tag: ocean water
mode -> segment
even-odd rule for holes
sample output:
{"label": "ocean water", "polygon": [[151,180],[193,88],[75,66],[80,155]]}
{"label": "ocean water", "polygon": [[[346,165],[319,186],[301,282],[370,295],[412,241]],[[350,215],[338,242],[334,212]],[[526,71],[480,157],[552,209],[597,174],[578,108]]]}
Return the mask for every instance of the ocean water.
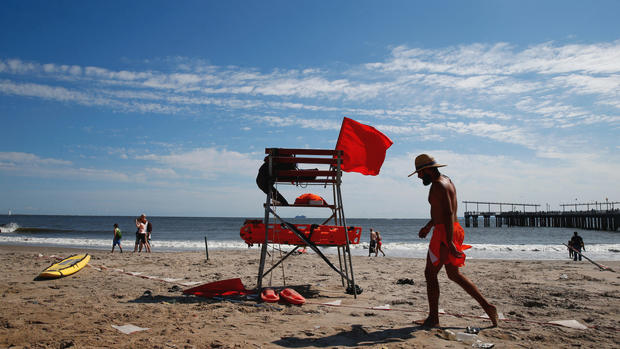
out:
{"label": "ocean water", "polygon": [[[132,251],[135,239],[135,217],[121,216],[4,215],[0,215],[0,244],[8,245],[12,244],[82,248],[87,249],[111,249],[113,233],[113,224],[117,223],[123,232],[122,248]],[[562,260],[568,258],[567,248],[561,244],[568,242],[576,229],[562,228],[496,227],[466,228],[465,243],[474,246],[465,252],[469,259]],[[234,249],[248,249],[238,232],[246,218],[261,219],[261,217],[148,217],[153,225],[152,241],[153,251],[204,251],[207,236],[209,250]],[[381,231],[384,252],[389,256],[425,258],[430,236],[425,239],[418,238],[418,231],[428,221],[424,219],[374,219],[348,218],[346,224],[363,227],[363,235],[360,244],[351,246],[353,255],[368,255],[369,228]],[[595,261],[620,260],[620,232],[578,230],[586,245],[584,254]],[[291,219],[292,223],[322,223],[320,219]],[[324,248],[325,254],[337,253],[335,248]],[[251,247],[259,253],[258,246]],[[282,245],[284,250],[291,247]]]}

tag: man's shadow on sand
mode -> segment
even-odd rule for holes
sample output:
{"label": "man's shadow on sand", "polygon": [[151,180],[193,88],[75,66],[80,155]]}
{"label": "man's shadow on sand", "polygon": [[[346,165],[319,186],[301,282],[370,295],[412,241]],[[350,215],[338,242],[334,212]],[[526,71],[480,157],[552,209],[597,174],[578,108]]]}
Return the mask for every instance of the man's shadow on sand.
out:
{"label": "man's shadow on sand", "polygon": [[352,328],[330,336],[317,338],[310,337],[306,338],[294,337],[285,337],[272,343],[285,347],[291,348],[312,347],[323,347],[346,346],[350,347],[363,346],[370,346],[380,344],[395,343],[404,341],[415,337],[414,333],[420,330],[425,330],[425,328],[417,325],[415,326],[393,329],[380,330],[372,332],[369,332],[360,325],[352,325]]}

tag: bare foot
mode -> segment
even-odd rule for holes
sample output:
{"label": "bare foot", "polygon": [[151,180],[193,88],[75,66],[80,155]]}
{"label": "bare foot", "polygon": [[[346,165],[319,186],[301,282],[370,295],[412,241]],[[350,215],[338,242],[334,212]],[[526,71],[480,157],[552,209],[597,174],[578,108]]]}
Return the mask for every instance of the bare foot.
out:
{"label": "bare foot", "polygon": [[424,320],[417,320],[413,322],[423,327],[428,328],[438,327],[439,325],[439,320],[436,318],[431,318],[430,316]]}
{"label": "bare foot", "polygon": [[489,306],[484,309],[487,314],[492,322],[493,323],[493,327],[497,327],[498,325],[498,315],[496,307],[493,305],[489,304]]}

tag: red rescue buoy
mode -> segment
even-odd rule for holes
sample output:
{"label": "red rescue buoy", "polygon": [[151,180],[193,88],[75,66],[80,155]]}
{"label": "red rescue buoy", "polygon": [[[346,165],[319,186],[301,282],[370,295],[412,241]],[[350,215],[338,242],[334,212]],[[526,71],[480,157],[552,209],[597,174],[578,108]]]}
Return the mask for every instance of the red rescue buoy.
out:
{"label": "red rescue buoy", "polygon": [[306,299],[302,296],[296,291],[290,288],[284,288],[280,293],[280,297],[287,302],[293,304],[297,305],[301,305],[305,303]]}
{"label": "red rescue buoy", "polygon": [[261,295],[261,299],[265,302],[278,302],[280,298],[278,294],[276,294],[274,290],[270,288],[266,288],[262,290]]}

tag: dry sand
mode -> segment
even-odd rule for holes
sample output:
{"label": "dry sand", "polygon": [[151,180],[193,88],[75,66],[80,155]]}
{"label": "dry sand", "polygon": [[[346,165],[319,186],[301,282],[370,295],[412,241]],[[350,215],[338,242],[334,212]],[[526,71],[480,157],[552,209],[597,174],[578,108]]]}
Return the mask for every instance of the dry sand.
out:
{"label": "dry sand", "polygon": [[[245,251],[211,251],[209,262],[200,252],[138,254],[91,250],[90,266],[71,276],[55,280],[35,281],[36,275],[55,260],[50,255],[67,256],[77,251],[68,249],[16,246],[0,246],[0,263],[5,269],[0,277],[0,347],[59,348],[121,347],[134,348],[298,348],[302,347],[427,348],[463,348],[472,346],[439,337],[446,328],[459,333],[469,326],[481,327],[479,340],[494,343],[496,348],[620,348],[620,274],[601,270],[588,262],[546,261],[469,260],[462,270],[508,320],[491,329],[489,320],[472,317],[484,314],[476,302],[440,272],[440,307],[448,313],[467,315],[463,317],[442,314],[440,329],[423,329],[412,322],[426,317],[427,303],[422,259],[379,257],[353,257],[355,275],[364,292],[356,299],[345,293],[338,276],[318,256],[311,254],[293,256],[285,262],[286,285],[298,289],[310,302],[302,306],[279,304],[273,306],[250,301],[235,302],[211,300],[182,295],[175,283],[128,275],[115,270],[98,270],[92,267],[103,266],[160,278],[182,278],[176,282],[208,282],[239,277],[248,288],[255,287],[259,253],[256,248]],[[591,328],[580,330],[544,324],[548,321],[574,319]],[[130,324],[150,329],[130,334],[123,334],[111,326]],[[278,268],[273,274],[272,286],[283,286],[282,270]],[[343,301],[340,307],[318,305],[337,300]],[[404,277],[414,280],[414,285],[396,283]],[[608,266],[620,271],[620,262],[608,262]],[[369,309],[387,304],[391,311]],[[142,297],[146,290],[152,291],[152,297]]]}

